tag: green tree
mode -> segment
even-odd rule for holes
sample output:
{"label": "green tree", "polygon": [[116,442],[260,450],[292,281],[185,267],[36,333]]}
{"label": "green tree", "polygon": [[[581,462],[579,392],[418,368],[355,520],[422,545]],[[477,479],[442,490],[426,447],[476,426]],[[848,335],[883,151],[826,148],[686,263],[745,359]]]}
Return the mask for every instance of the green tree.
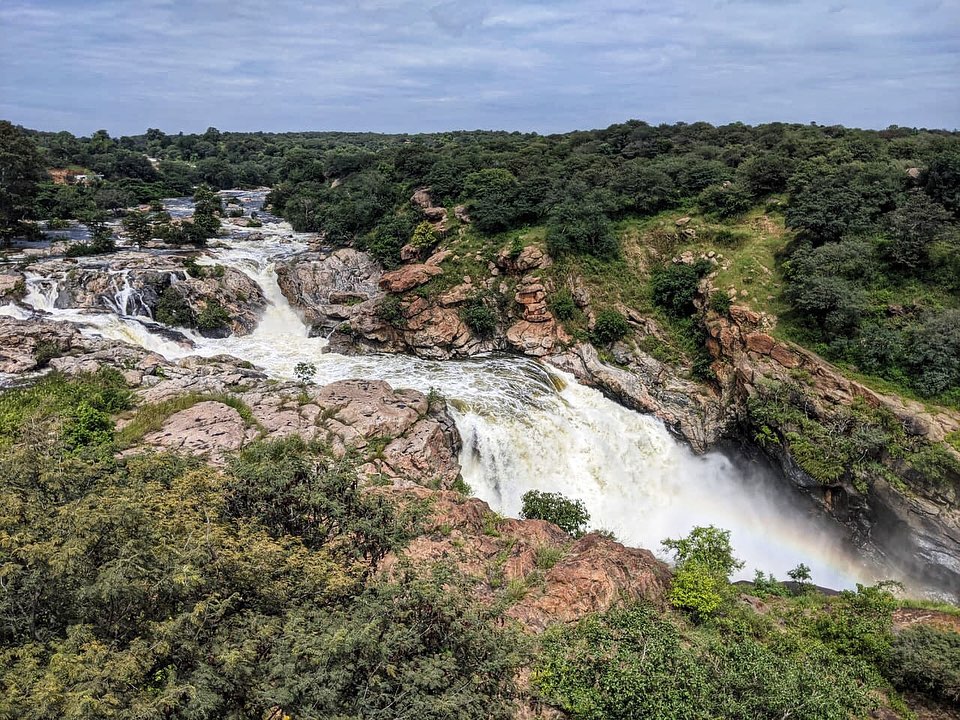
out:
{"label": "green tree", "polygon": [[701,278],[709,272],[710,266],[709,262],[699,261],[693,264],[675,263],[667,266],[653,273],[651,280],[653,302],[674,317],[687,317],[695,311],[694,302]]}
{"label": "green tree", "polygon": [[38,192],[38,184],[45,176],[42,160],[35,143],[19,128],[4,120],[0,120],[0,242],[8,244],[13,236],[20,231],[22,220],[29,216],[33,202]]}
{"label": "green tree", "polygon": [[529,490],[522,497],[521,517],[528,519],[537,519],[551,522],[575,537],[579,537],[583,535],[590,517],[582,500],[571,500],[559,493],[544,492],[536,490]]}
{"label": "green tree", "polygon": [[139,211],[133,211],[124,217],[122,223],[125,230],[133,243],[139,247],[149,243],[153,236],[153,229],[149,217],[146,213]]}
{"label": "green tree", "polygon": [[699,618],[709,617],[729,603],[729,577],[733,571],[743,567],[743,562],[734,557],[730,539],[730,532],[711,526],[696,526],[687,537],[676,539],[665,539],[662,543],[663,547],[673,552],[676,565],[670,595],[671,602],[677,607],[690,610]]}
{"label": "green tree", "polygon": [[889,214],[887,221],[890,239],[886,250],[889,261],[895,266],[911,272],[919,272],[930,266],[930,248],[937,242],[947,237],[950,231],[950,215],[941,205],[932,201],[922,191],[914,190],[907,194],[905,201],[893,212]]}
{"label": "green tree", "polygon": [[591,255],[604,260],[614,259],[620,255],[619,242],[608,219],[599,203],[595,201],[578,202],[568,200],[555,207],[551,213],[548,220],[546,244],[548,252],[552,255],[558,257],[568,254],[580,254]]}
{"label": "green tree", "polygon": [[519,186],[517,179],[510,171],[500,168],[488,168],[468,175],[464,182],[464,194],[470,198],[469,206],[471,219],[478,229],[484,232],[498,232],[510,228],[518,217],[517,198]]}

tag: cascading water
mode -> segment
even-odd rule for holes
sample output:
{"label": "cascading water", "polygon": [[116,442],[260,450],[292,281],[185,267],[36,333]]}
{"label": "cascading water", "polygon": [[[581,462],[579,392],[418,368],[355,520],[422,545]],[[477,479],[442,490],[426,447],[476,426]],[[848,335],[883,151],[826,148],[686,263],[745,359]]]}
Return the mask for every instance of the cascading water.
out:
{"label": "cascading water", "polygon": [[[250,336],[215,339],[192,336],[193,348],[161,338],[133,318],[56,309],[56,282],[29,275],[26,303],[62,319],[85,324],[83,331],[139,344],[166,356],[231,354],[260,366],[273,377],[291,378],[298,362],[312,362],[317,368],[316,383],[356,377],[386,380],[396,387],[411,387],[425,392],[435,388],[448,399],[463,441],[461,460],[464,478],[476,494],[504,514],[517,515],[522,494],[529,489],[556,491],[584,500],[595,527],[610,529],[625,543],[656,550],[664,537],[684,535],[695,525],[713,524],[730,529],[737,554],[746,561],[745,576],[757,567],[780,575],[802,561],[811,567],[817,583],[843,587],[873,579],[874,573],[843,544],[835,527],[794,499],[790,488],[761,467],[741,467],[716,451],[699,457],[673,439],[659,420],[627,410],[564,375],[525,358],[495,357],[458,362],[436,362],[400,355],[343,356],[325,352],[326,339],[308,336],[307,328],[279,289],[273,264],[307,249],[304,237],[294,235],[287,224],[267,221],[251,243],[252,229],[234,229],[200,261],[238,268],[259,283],[270,302],[257,329]],[[248,207],[263,198],[249,193],[240,196]],[[121,314],[128,307],[118,300],[114,309]]]}
{"label": "cascading water", "polygon": [[113,296],[107,295],[102,298],[112,311],[121,316],[145,316],[152,319],[152,313],[150,309],[143,301],[138,290],[131,284],[129,271],[124,270],[111,273],[111,283],[114,290]]}

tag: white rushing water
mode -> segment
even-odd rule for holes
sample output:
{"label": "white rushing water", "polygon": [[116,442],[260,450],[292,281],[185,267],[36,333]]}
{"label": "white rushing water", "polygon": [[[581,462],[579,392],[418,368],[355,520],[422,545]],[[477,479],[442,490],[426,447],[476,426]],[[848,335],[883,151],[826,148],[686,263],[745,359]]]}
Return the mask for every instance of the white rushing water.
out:
{"label": "white rushing water", "polygon": [[[438,391],[447,398],[464,442],[460,459],[464,478],[476,494],[501,513],[517,516],[523,493],[533,488],[582,499],[591,514],[591,526],[613,531],[623,543],[658,550],[662,539],[686,534],[695,525],[711,524],[730,529],[737,555],[747,563],[741,576],[751,576],[756,567],[781,576],[802,561],[811,567],[815,582],[839,588],[874,579],[873,574],[840,540],[838,529],[763,467],[733,461],[717,451],[698,457],[673,438],[657,419],[627,410],[570,377],[525,358],[495,357],[456,362],[437,362],[399,355],[346,356],[325,352],[326,339],[308,336],[308,329],[281,293],[274,270],[275,262],[306,250],[305,236],[295,235],[287,224],[273,221],[258,229],[234,229],[201,260],[240,269],[260,284],[270,304],[251,336],[210,339],[192,335],[193,349],[150,331],[146,308],[117,274],[116,295],[106,303],[114,312],[93,313],[56,309],[57,287],[51,279],[28,275],[25,303],[67,321],[83,323],[83,332],[135,343],[172,359],[193,353],[208,356],[225,353],[253,362],[277,378],[292,378],[295,364],[309,361],[317,367],[316,383],[359,377],[386,380],[395,386]],[[9,305],[1,313],[22,315],[23,311]],[[246,204],[258,198],[250,193],[243,195]],[[247,240],[254,231],[263,239]]]}

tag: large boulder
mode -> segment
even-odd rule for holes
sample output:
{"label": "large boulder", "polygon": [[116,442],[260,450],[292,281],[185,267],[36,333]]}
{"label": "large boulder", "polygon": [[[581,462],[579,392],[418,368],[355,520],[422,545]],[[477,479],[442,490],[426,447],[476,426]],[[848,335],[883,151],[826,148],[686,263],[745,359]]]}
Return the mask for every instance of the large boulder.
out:
{"label": "large boulder", "polygon": [[220,461],[225,454],[237,450],[256,435],[256,429],[249,429],[237,410],[223,403],[214,401],[203,401],[170,416],[158,431],[146,435],[143,439],[144,444],[175,452],[181,452],[206,457],[213,461]]}
{"label": "large boulder", "polygon": [[443,270],[436,264],[423,263],[408,265],[383,274],[379,282],[380,287],[389,293],[402,293],[424,284],[434,277],[441,274]]}
{"label": "large boulder", "polygon": [[379,264],[365,253],[350,249],[341,249],[331,253],[311,253],[298,256],[276,266],[277,277],[281,290],[290,303],[301,312],[306,322],[316,328],[331,329],[364,313],[371,311],[385,294],[378,285],[383,272]]}

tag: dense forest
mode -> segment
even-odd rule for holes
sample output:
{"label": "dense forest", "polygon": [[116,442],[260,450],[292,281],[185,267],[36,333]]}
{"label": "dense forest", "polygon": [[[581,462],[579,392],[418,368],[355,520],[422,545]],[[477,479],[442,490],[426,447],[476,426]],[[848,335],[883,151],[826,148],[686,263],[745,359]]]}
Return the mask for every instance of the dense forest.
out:
{"label": "dense forest", "polygon": [[[960,134],[895,127],[880,131],[786,124],[713,126],[703,123],[652,126],[632,121],[600,130],[546,136],[501,132],[456,132],[417,136],[334,133],[228,133],[211,128],[199,135],[167,135],[154,128],[139,136],[112,138],[103,130],[83,139],[67,133],[18,132],[7,123],[3,143],[25,168],[30,189],[4,187],[5,226],[12,229],[14,218],[102,220],[105,213],[170,196],[191,194],[198,183],[217,188],[271,186],[271,206],[298,230],[322,232],[331,245],[350,244],[369,251],[389,267],[399,263],[400,248],[411,241],[423,211],[408,200],[415,189],[428,186],[434,203],[450,207],[463,203],[472,221],[471,234],[502,244],[510,233],[542,226],[550,254],[585,259],[599,272],[617,273],[624,226],[670,211],[698,212],[715,224],[717,243],[735,247],[744,240],[736,221],[756,207],[781,218],[791,234],[775,258],[785,282],[779,301],[784,333],[838,363],[893,384],[900,392],[960,406],[960,258],[957,221],[960,216]],[[659,304],[675,315],[685,314],[684,288],[695,278],[665,277]],[[84,186],[43,181],[44,167],[102,175],[102,181]],[[216,229],[192,237],[171,237],[172,241],[201,242]]]}

